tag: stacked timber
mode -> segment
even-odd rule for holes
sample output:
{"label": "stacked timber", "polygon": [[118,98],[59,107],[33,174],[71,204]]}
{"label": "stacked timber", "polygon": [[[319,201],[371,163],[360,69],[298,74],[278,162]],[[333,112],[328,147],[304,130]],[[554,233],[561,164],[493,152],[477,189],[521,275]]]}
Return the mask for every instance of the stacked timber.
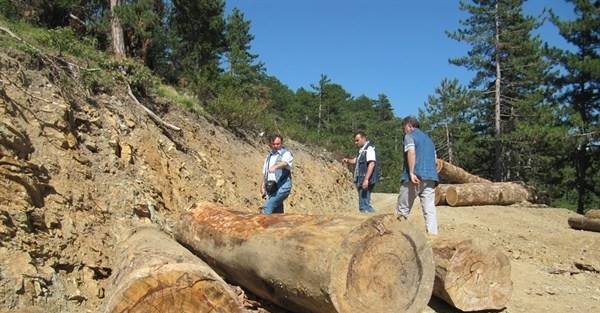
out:
{"label": "stacked timber", "polygon": [[433,295],[443,300],[449,304],[463,311],[499,310],[505,307],[511,297],[513,286],[510,277],[511,271],[510,262],[507,256],[494,246],[479,239],[455,238],[437,236],[429,238],[433,250],[436,267]]}
{"label": "stacked timber", "polygon": [[116,261],[101,312],[106,313],[143,313],[148,312],[183,313],[201,312],[240,313],[245,312],[243,306],[230,286],[213,270],[209,266],[178,243],[168,235],[155,227],[143,227],[135,230],[117,245]]}
{"label": "stacked timber", "polygon": [[591,231],[600,232],[600,209],[596,210],[591,210],[587,212],[584,216],[576,216],[568,218],[568,225],[574,229],[585,230]]}
{"label": "stacked timber", "polygon": [[398,220],[392,214],[372,215],[309,215],[281,214],[269,215],[234,211],[223,206],[211,203],[202,203],[195,205],[183,213],[174,230],[175,238],[200,257],[225,279],[244,287],[258,296],[291,311],[320,313],[407,312],[421,312],[426,306],[432,293],[435,268],[431,247],[425,235],[405,221]]}
{"label": "stacked timber", "polygon": [[468,183],[491,183],[491,181],[469,173],[463,169],[459,167],[447,162],[440,159],[436,159],[436,168],[439,176],[445,180],[450,183],[455,183],[459,184]]}
{"label": "stacked timber", "polygon": [[526,201],[532,203],[536,201],[536,194],[533,188],[529,187],[524,184],[517,182],[498,182],[494,183],[474,183],[456,184],[447,188],[445,198],[448,205],[453,206],[466,206],[489,205],[509,205]]}

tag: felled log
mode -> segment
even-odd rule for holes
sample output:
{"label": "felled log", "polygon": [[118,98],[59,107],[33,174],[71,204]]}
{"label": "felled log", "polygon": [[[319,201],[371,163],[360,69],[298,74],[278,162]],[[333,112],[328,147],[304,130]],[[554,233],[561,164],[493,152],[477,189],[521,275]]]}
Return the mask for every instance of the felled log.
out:
{"label": "felled log", "polygon": [[260,297],[289,310],[297,312],[330,313],[399,312],[421,312],[427,305],[433,288],[434,262],[430,245],[422,233],[406,221],[399,221],[392,214],[378,215],[308,215],[285,214],[267,215],[248,212],[237,212],[216,204],[202,202],[184,212],[174,229],[175,238],[199,256],[226,279],[245,288]]}
{"label": "felled log", "polygon": [[518,182],[497,182],[493,183],[478,183],[456,184],[449,187],[446,192],[446,202],[451,206],[466,206],[489,205],[509,205],[526,201],[533,203],[536,201],[536,195],[534,189]]}
{"label": "felled log", "polygon": [[592,209],[585,213],[584,217],[591,219],[600,219],[600,209]]}
{"label": "felled log", "polygon": [[592,218],[588,218],[584,216],[574,216],[568,218],[568,225],[573,228],[575,229],[591,231],[600,232],[600,219]]}
{"label": "felled log", "polygon": [[443,300],[449,304],[463,311],[498,310],[504,308],[511,296],[513,288],[512,282],[510,278],[511,272],[510,262],[507,256],[494,246],[479,239],[459,238],[452,238],[440,236],[430,237],[430,242],[433,250],[436,267],[433,295]]}
{"label": "felled log", "polygon": [[435,204],[438,205],[447,205],[446,199],[446,195],[448,187],[453,186],[450,184],[438,184],[435,189]]}
{"label": "felled log", "polygon": [[450,183],[460,183],[458,184],[467,183],[491,183],[491,181],[469,173],[463,169],[459,167],[440,159],[436,159],[436,168],[439,176],[445,180]]}
{"label": "felled log", "polygon": [[168,235],[154,227],[143,227],[137,229],[130,235],[118,244],[114,269],[106,294],[106,298],[101,312],[107,313],[136,312],[171,312],[175,313],[188,312],[217,312],[226,313],[235,312],[240,313],[244,312],[243,306],[230,286],[204,262],[187,250]]}

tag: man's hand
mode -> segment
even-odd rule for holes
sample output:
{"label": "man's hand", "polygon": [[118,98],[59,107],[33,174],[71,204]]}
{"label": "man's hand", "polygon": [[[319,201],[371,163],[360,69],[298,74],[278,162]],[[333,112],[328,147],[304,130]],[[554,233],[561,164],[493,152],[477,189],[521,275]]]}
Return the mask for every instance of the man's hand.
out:
{"label": "man's hand", "polygon": [[369,181],[368,180],[364,180],[366,181],[363,181],[362,185],[362,189],[365,190],[367,190],[369,185]]}
{"label": "man's hand", "polygon": [[418,185],[420,184],[420,181],[418,177],[414,174],[410,174],[410,179],[413,184]]}

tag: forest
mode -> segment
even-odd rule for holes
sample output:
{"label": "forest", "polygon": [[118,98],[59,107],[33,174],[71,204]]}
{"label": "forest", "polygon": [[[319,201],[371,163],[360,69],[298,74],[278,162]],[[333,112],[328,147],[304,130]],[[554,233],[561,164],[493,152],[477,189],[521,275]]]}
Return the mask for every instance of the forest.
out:
{"label": "forest", "polygon": [[[401,117],[395,116],[389,99],[381,93],[376,100],[364,96],[354,97],[324,74],[307,89],[292,90],[276,77],[267,75],[265,61],[252,52],[252,21],[245,19],[243,12],[235,8],[227,15],[224,0],[112,0],[108,1],[96,0],[0,0],[0,24],[4,30],[28,34],[27,40],[35,41],[60,55],[85,58],[89,65],[81,78],[90,96],[112,87],[106,71],[119,71],[131,87],[133,93],[140,98],[153,94],[172,95],[172,89],[185,96],[173,99],[193,112],[207,116],[243,137],[248,132],[275,132],[313,148],[326,151],[337,159],[357,153],[351,138],[356,131],[363,131],[377,144],[381,179],[375,192],[396,193],[403,164]],[[449,60],[454,65],[468,69],[475,75],[468,85],[461,85],[455,78],[444,79],[417,114],[423,130],[430,134],[436,144],[438,157],[481,177],[497,182],[520,181],[536,188],[539,203],[571,209],[581,214],[600,207],[600,17],[600,0],[564,0],[572,5],[575,18],[568,21],[551,10],[538,17],[523,14],[524,0],[463,0],[456,3],[468,16],[457,31],[447,31],[447,37],[469,44],[468,55]],[[547,18],[573,48],[566,50],[550,45],[534,33]],[[15,43],[2,41],[3,46]]]}

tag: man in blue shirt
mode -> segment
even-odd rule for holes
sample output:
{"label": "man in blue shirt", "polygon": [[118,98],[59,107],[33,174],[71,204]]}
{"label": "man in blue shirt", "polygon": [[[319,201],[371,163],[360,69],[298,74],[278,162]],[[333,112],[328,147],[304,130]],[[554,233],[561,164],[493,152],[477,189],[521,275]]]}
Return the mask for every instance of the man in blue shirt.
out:
{"label": "man in blue shirt", "polygon": [[261,196],[267,198],[263,206],[262,213],[267,214],[284,213],[284,201],[290,194],[292,186],[292,178],[291,174],[293,163],[293,157],[290,151],[283,147],[283,137],[278,134],[270,136],[269,141],[271,149],[264,162],[262,171],[263,175],[261,182],[260,192]]}
{"label": "man in blue shirt", "polygon": [[396,212],[399,220],[406,220],[413,206],[417,194],[420,199],[425,221],[427,232],[434,235],[438,234],[437,214],[435,204],[435,188],[438,183],[438,176],[436,166],[436,152],[434,143],[429,136],[419,129],[419,123],[417,119],[411,115],[402,120],[401,124],[405,133],[404,140],[404,168],[401,180],[401,186],[398,198]]}

